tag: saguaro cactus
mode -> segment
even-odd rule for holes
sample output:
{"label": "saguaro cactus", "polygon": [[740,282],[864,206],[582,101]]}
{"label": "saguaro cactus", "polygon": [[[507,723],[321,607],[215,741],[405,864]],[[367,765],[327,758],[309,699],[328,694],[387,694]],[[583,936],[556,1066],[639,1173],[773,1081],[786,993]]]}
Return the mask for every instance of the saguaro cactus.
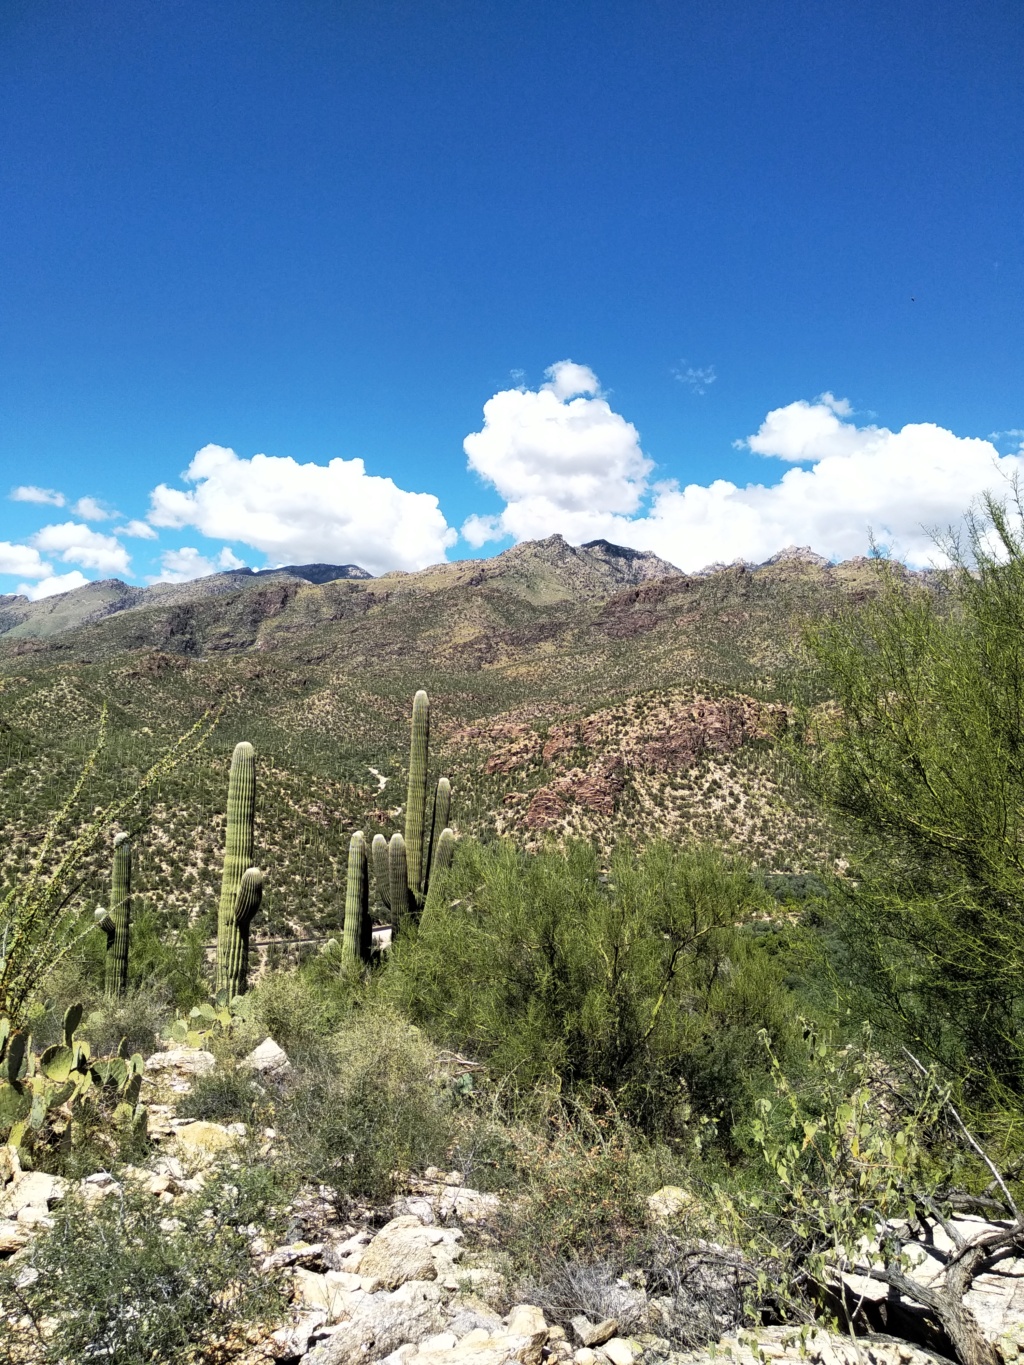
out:
{"label": "saguaro cactus", "polygon": [[405,834],[395,834],[389,843],[380,833],[374,837],[371,850],[378,897],[381,906],[390,913],[394,931],[399,933],[404,917],[421,911],[426,900],[433,870],[442,871],[450,865],[456,836],[448,826],[452,795],[450,783],[446,776],[438,779],[428,822],[427,786],[429,763],[429,701],[425,690],[415,694],[413,706]]}
{"label": "saguaro cactus", "polygon": [[369,883],[365,840],[362,832],[358,831],[351,836],[349,848],[342,958],[344,967],[349,970],[357,970],[359,966],[369,960],[372,934],[372,926],[369,910]]}
{"label": "saguaro cactus", "polygon": [[426,869],[425,826],[427,778],[429,753],[429,700],[426,692],[421,689],[415,695],[413,704],[408,786],[407,792],[405,837],[408,886],[414,898],[418,897]]}
{"label": "saguaro cactus", "polygon": [[131,844],[129,836],[122,832],[115,836],[112,865],[110,909],[96,911],[97,924],[107,936],[105,964],[105,994],[108,1001],[122,998],[127,991],[131,909]]}
{"label": "saguaro cactus", "polygon": [[226,841],[218,926],[216,990],[230,999],[246,992],[248,981],[249,926],[260,906],[263,888],[263,873],[253,865],[255,808],[255,759],[253,745],[243,741],[236,745],[232,758],[229,777]]}

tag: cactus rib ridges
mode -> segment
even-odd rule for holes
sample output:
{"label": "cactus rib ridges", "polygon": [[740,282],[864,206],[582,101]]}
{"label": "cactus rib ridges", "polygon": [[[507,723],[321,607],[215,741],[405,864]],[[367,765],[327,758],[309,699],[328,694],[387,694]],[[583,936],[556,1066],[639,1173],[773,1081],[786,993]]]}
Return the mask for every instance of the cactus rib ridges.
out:
{"label": "cactus rib ridges", "polygon": [[377,895],[380,907],[385,911],[390,911],[391,905],[389,881],[389,870],[388,841],[383,834],[378,833],[373,838],[371,848],[375,883]]}
{"label": "cactus rib ridges", "polygon": [[247,990],[249,925],[260,905],[263,882],[262,873],[253,867],[256,783],[254,750],[250,743],[243,741],[235,746],[230,767],[224,866],[219,910],[216,989],[227,993],[229,999]]}
{"label": "cactus rib ridges", "polygon": [[407,864],[408,886],[416,904],[422,903],[425,882],[424,844],[429,737],[429,703],[427,693],[422,689],[416,692],[413,704],[409,775],[406,809],[406,830],[405,837]]}
{"label": "cactus rib ridges", "polygon": [[392,928],[394,937],[398,936],[410,908],[410,896],[408,884],[407,852],[404,837],[399,833],[394,833],[389,845],[389,874]]}
{"label": "cactus rib ridges", "polygon": [[112,869],[111,893],[109,914],[114,926],[113,938],[108,940],[105,987],[107,999],[119,999],[127,992],[131,910],[131,876],[132,848],[129,836],[123,832],[115,836]]}
{"label": "cactus rib ridges", "polygon": [[368,958],[368,948],[366,928],[369,920],[368,876],[365,838],[360,830],[351,835],[349,848],[342,952],[343,966],[354,971]]}
{"label": "cactus rib ridges", "polygon": [[435,788],[429,847],[423,883],[425,899],[429,887],[438,841],[442,832],[448,825],[452,795],[450,782],[447,777],[440,777]]}
{"label": "cactus rib ridges", "polygon": [[451,866],[456,842],[456,836],[451,828],[446,827],[441,832],[439,836],[435,855],[433,872],[438,876],[443,876]]}

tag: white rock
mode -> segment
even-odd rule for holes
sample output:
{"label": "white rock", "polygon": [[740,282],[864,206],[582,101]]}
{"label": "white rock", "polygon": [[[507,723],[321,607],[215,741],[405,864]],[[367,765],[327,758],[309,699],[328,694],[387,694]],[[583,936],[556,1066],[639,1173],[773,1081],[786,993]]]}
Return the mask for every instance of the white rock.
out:
{"label": "white rock", "polygon": [[628,1341],[620,1337],[613,1337],[600,1347],[600,1352],[614,1365],[632,1365],[634,1358],[633,1348]]}
{"label": "white rock", "polygon": [[48,1205],[62,1199],[68,1184],[63,1178],[41,1172],[29,1171],[17,1175],[0,1196],[0,1218],[16,1217],[20,1210],[28,1206],[35,1206],[43,1209],[44,1213]]}
{"label": "white rock", "polygon": [[293,1283],[296,1296],[306,1307],[324,1312],[328,1322],[336,1322],[349,1317],[367,1297],[356,1284],[354,1293],[349,1285],[339,1282],[352,1278],[335,1272],[320,1274],[297,1266],[293,1271]]}
{"label": "white rock", "polygon": [[24,1206],[18,1211],[17,1218],[18,1224],[25,1227],[41,1226],[52,1227],[53,1221],[44,1205],[39,1206],[30,1204]]}
{"label": "white rock", "polygon": [[[272,1038],[268,1037],[241,1061],[240,1066],[270,1077],[282,1076],[291,1070],[291,1063],[285,1052]],[[277,1136],[267,1132],[266,1136]]]}
{"label": "white rock", "polygon": [[582,1346],[592,1348],[601,1346],[617,1334],[618,1330],[618,1321],[613,1318],[606,1319],[595,1325],[583,1314],[571,1318],[571,1324],[576,1335]]}
{"label": "white rock", "polygon": [[303,1357],[303,1365],[353,1365],[381,1359],[406,1343],[417,1343],[443,1329],[440,1307],[441,1291],[434,1283],[409,1282],[392,1292],[365,1296],[348,1321],[342,1322],[329,1340],[317,1346]]}
{"label": "white rock", "polygon": [[28,1242],[30,1234],[26,1226],[10,1219],[1,1219],[0,1224],[0,1255],[9,1254],[18,1250]]}
{"label": "white rock", "polygon": [[693,1196],[681,1187],[667,1184],[648,1197],[646,1202],[649,1214],[653,1221],[660,1222],[675,1218],[693,1203]]}
{"label": "white rock", "polygon": [[359,1264],[359,1274],[378,1279],[385,1288],[394,1289],[408,1281],[431,1280],[448,1275],[460,1249],[456,1246],[457,1238],[452,1231],[426,1227],[413,1215],[405,1215],[389,1222],[373,1239],[362,1255]]}
{"label": "white rock", "polygon": [[508,1315],[508,1335],[539,1337],[541,1347],[546,1342],[548,1329],[543,1313],[537,1306],[522,1304],[514,1307]]}
{"label": "white rock", "polygon": [[[997,1345],[1003,1357],[1011,1359],[1024,1351],[1024,1258],[1014,1255],[1012,1249],[1006,1249],[990,1262],[986,1270],[976,1276],[964,1299],[965,1304],[973,1313],[985,1337]],[[933,1255],[927,1246],[906,1247],[913,1262],[907,1271],[910,1278],[927,1287],[942,1288],[946,1271],[941,1255],[952,1250],[952,1243],[941,1227],[935,1226],[929,1232],[930,1244],[939,1255]],[[852,1292],[868,1301],[880,1302],[891,1297],[888,1286],[867,1276],[844,1274],[842,1278]],[[950,1221],[963,1238],[968,1239],[1011,1225],[990,1223],[979,1217],[961,1215]],[[897,1296],[899,1305],[914,1316],[925,1316],[925,1310],[903,1296]]]}

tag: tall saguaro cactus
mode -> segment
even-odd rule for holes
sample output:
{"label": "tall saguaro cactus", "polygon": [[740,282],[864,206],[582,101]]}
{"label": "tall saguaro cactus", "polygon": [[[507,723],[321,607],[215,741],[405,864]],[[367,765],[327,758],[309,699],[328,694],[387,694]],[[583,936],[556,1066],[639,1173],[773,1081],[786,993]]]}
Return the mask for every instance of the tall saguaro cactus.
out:
{"label": "tall saguaro cactus", "polygon": [[395,933],[400,932],[403,921],[409,914],[420,914],[427,897],[432,873],[442,872],[450,865],[456,836],[448,826],[452,795],[450,783],[446,776],[438,779],[429,816],[427,794],[429,763],[429,701],[425,690],[415,694],[413,705],[405,834],[394,834],[389,843],[380,833],[374,837],[371,851],[378,898],[384,909],[389,911]]}
{"label": "tall saguaro cactus", "polygon": [[349,848],[342,958],[344,967],[349,970],[357,970],[361,965],[369,960],[372,937],[372,925],[369,910],[369,883],[365,840],[362,832],[358,831],[351,836]]}
{"label": "tall saguaro cactus", "polygon": [[131,909],[131,842],[127,833],[122,832],[115,836],[112,865],[110,907],[96,912],[97,926],[102,929],[107,938],[105,962],[105,994],[108,1001],[122,998],[127,991]]}
{"label": "tall saguaro cactus", "polygon": [[249,926],[261,903],[263,887],[263,873],[253,866],[256,780],[254,750],[250,743],[243,741],[236,745],[231,761],[228,792],[226,840],[218,925],[216,990],[230,998],[246,993],[248,981]]}
{"label": "tall saguaro cactus", "polygon": [[420,890],[426,868],[425,829],[426,798],[429,750],[429,700],[426,692],[421,689],[416,692],[413,703],[408,786],[407,790],[405,839],[408,886],[415,899]]}

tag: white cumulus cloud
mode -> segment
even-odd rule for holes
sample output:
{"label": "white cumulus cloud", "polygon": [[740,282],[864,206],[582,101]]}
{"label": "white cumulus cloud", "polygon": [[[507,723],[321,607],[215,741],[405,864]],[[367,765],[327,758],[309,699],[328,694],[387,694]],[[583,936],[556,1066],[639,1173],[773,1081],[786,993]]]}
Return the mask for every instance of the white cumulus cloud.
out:
{"label": "white cumulus cloud", "polygon": [[469,467],[495,488],[507,505],[497,517],[470,516],[461,532],[473,546],[508,536],[521,540],[560,532],[570,539],[583,540],[602,535],[609,516],[633,514],[640,507],[653,463],[644,455],[636,427],[611,409],[592,370],[566,359],[548,368],[548,381],[537,390],[518,388],[501,391],[484,403],[484,428],[464,438]]}
{"label": "white cumulus cloud", "polygon": [[115,528],[115,534],[150,540],[158,539],[158,533],[145,521],[134,519],[121,526]]}
{"label": "white cumulus cloud", "polygon": [[89,581],[76,569],[63,574],[47,576],[35,584],[20,583],[17,592],[33,601],[71,591],[86,585]]}
{"label": "white cumulus cloud", "polygon": [[185,492],[162,484],[152,491],[149,522],[160,527],[194,527],[210,538],[239,542],[265,553],[277,564],[304,562],[353,562],[376,574],[393,568],[414,570],[443,559],[446,547],[454,542],[457,534],[448,527],[435,495],[402,490],[389,478],[367,475],[363,460],[337,458],[324,465],[259,454],[247,459],[224,447],[209,444],[196,454],[183,477],[195,487]]}
{"label": "white cumulus cloud", "polygon": [[27,578],[42,578],[52,573],[52,565],[42,559],[37,549],[31,546],[4,541],[0,543],[0,574],[9,574]]}
{"label": "white cumulus cloud", "polygon": [[90,496],[83,496],[76,501],[71,510],[78,516],[86,520],[110,520],[114,514],[106,509],[99,501]]}
{"label": "white cumulus cloud", "polygon": [[109,574],[128,574],[130,570],[130,559],[127,551],[114,536],[97,532],[80,523],[69,521],[64,523],[47,525],[30,537],[31,544],[42,551],[56,555],[64,561]]}
{"label": "white cumulus cloud", "polygon": [[57,490],[47,489],[31,485],[23,485],[13,489],[9,496],[11,500],[30,503],[41,504],[63,507],[66,500],[63,494]]}
{"label": "white cumulus cloud", "polygon": [[186,546],[179,549],[166,551],[161,556],[161,572],[147,580],[152,583],[163,582],[176,583],[185,582],[227,570],[243,568],[245,563],[235,555],[229,547],[224,547],[214,559],[205,556],[195,547]]}
{"label": "white cumulus cloud", "polygon": [[806,545],[836,560],[867,553],[872,537],[917,566],[939,560],[932,533],[958,524],[966,509],[986,491],[1005,492],[1009,478],[1024,473],[1024,457],[999,454],[991,440],[962,436],[930,422],[911,423],[896,431],[877,425],[857,425],[850,402],[828,393],[771,410],[754,434],[734,445],[789,466],[775,480],[741,485],[726,479],[684,486],[674,479],[651,483],[652,463],[642,453],[636,428],[610,408],[592,371],[573,364],[571,378],[560,382],[561,366],[551,367],[551,382],[537,391],[518,389],[498,393],[484,405],[484,429],[465,438],[470,466],[495,487],[507,505],[498,515],[470,517],[462,532],[474,546],[505,535],[520,540],[560,533],[575,543],[600,537],[658,554],[687,571],[737,559],[759,563],[789,544]]}

